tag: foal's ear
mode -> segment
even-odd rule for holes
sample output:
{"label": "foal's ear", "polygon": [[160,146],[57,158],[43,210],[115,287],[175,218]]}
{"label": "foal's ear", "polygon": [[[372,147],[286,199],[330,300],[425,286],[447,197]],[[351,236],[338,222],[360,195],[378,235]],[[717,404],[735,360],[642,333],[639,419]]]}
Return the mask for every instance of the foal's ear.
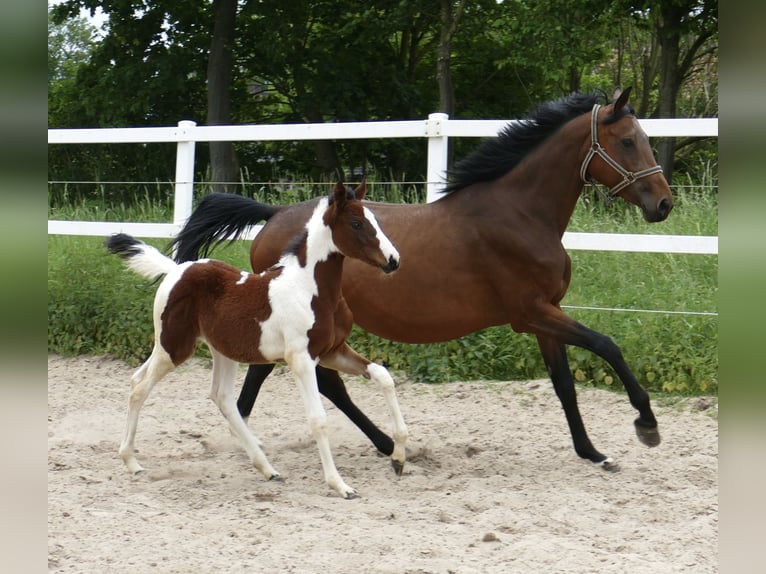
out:
{"label": "foal's ear", "polygon": [[333,201],[336,205],[336,209],[342,209],[347,199],[347,191],[345,186],[342,181],[338,181],[335,186],[333,190]]}
{"label": "foal's ear", "polygon": [[356,188],[354,193],[357,200],[361,200],[365,197],[367,192],[366,183],[366,176],[357,188]]}
{"label": "foal's ear", "polygon": [[619,88],[615,91],[615,96],[614,96],[616,100],[614,104],[613,109],[615,112],[625,107],[628,103],[629,97],[633,86],[630,86],[623,91],[620,91]]}

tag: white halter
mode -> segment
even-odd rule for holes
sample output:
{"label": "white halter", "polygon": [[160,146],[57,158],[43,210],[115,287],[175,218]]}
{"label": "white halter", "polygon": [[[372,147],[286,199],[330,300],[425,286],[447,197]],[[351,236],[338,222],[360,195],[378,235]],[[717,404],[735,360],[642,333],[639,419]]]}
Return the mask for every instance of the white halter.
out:
{"label": "white halter", "polygon": [[655,173],[659,173],[663,171],[661,166],[659,165],[636,172],[630,172],[625,169],[607,154],[605,149],[601,146],[598,140],[598,129],[597,124],[598,116],[598,112],[601,106],[599,104],[595,104],[592,110],[591,123],[591,146],[580,168],[580,176],[583,182],[593,184],[597,183],[595,179],[587,173],[588,168],[591,161],[595,155],[599,156],[623,176],[623,180],[611,188],[607,194],[602,194],[607,199],[611,199],[623,189],[639,179]]}

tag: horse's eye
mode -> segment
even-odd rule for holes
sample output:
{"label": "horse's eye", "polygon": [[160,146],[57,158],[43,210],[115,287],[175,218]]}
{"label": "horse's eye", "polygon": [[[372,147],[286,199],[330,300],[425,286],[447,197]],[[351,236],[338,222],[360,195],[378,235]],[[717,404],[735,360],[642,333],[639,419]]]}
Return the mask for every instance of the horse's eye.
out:
{"label": "horse's eye", "polygon": [[351,224],[352,229],[356,230],[360,230],[362,227],[362,222],[358,220],[352,220],[350,224]]}
{"label": "horse's eye", "polygon": [[630,148],[634,146],[634,141],[630,138],[623,138],[621,142],[624,147],[626,148]]}

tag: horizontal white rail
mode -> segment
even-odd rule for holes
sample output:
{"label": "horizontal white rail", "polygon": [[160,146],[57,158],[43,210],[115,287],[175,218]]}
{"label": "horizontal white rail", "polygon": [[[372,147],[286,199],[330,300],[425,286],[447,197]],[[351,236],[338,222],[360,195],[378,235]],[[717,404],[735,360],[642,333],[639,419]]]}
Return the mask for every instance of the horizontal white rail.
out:
{"label": "horizontal white rail", "polygon": [[[198,126],[193,121],[182,121],[174,127],[71,129],[48,129],[48,144],[151,143],[177,143],[177,153],[174,218],[172,223],[103,222],[48,220],[48,235],[104,236],[121,232],[140,237],[171,238],[177,234],[192,211],[195,143],[214,141],[275,141],[424,138],[428,140],[427,202],[436,200],[446,172],[448,141],[449,137],[493,137],[509,123],[517,120],[453,120],[445,114],[434,113],[425,120],[262,125]],[[580,250],[718,254],[718,237],[566,232],[562,241],[567,249]],[[687,118],[683,119],[644,119],[639,122],[650,137],[718,137],[718,118]],[[251,239],[263,228],[258,224],[247,231],[243,238]]]}
{"label": "horizontal white rail", "polygon": [[[54,129],[48,129],[48,144],[143,143],[168,143],[190,141],[199,142],[222,141],[263,141],[368,139],[446,137],[494,137],[507,125],[517,120],[450,120],[445,117],[432,120],[289,124],[271,125],[239,125],[205,126],[189,125],[173,127]],[[690,137],[718,137],[718,118],[687,118],[683,119],[646,119],[638,120],[649,137],[685,136]]]}
{"label": "horizontal white rail", "polygon": [[48,235],[106,236],[117,233],[126,233],[137,237],[160,238],[171,238],[176,236],[183,226],[181,224],[165,223],[106,222],[48,220]]}
{"label": "horizontal white rail", "polygon": [[[702,254],[718,254],[718,238],[714,236],[689,236],[569,232],[565,232],[562,241],[565,248],[575,250]],[[178,224],[68,221],[48,220],[48,235],[106,236],[116,233],[127,233],[136,237],[167,238],[174,238],[183,226]],[[239,238],[245,240],[252,240],[262,229],[263,225],[256,225],[248,228]]]}
{"label": "horizontal white rail", "polygon": [[632,234],[565,232],[562,241],[565,248],[572,250],[586,250],[632,252],[676,253],[697,254],[718,254],[718,237],[712,236],[687,236],[665,235]]}

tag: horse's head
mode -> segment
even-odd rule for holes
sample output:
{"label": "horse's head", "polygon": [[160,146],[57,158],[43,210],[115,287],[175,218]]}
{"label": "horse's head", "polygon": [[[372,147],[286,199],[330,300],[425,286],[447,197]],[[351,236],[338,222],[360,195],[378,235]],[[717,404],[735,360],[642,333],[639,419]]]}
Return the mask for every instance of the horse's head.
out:
{"label": "horse's head", "polygon": [[646,221],[657,222],[665,220],[673,207],[673,200],[670,188],[654,156],[647,136],[641,127],[632,109],[628,104],[631,87],[617,95],[615,102],[603,107],[596,105],[593,109],[591,119],[591,138],[590,147],[581,168],[581,177],[586,181],[594,180],[610,188],[609,196],[619,196],[640,208]]}
{"label": "horse's head", "polygon": [[324,216],[325,224],[331,228],[333,241],[344,256],[360,260],[371,265],[380,267],[387,274],[399,268],[399,253],[381,229],[372,211],[363,205],[362,200],[366,194],[366,183],[364,180],[353,192],[347,189],[341,181],[335,186],[330,204]]}

